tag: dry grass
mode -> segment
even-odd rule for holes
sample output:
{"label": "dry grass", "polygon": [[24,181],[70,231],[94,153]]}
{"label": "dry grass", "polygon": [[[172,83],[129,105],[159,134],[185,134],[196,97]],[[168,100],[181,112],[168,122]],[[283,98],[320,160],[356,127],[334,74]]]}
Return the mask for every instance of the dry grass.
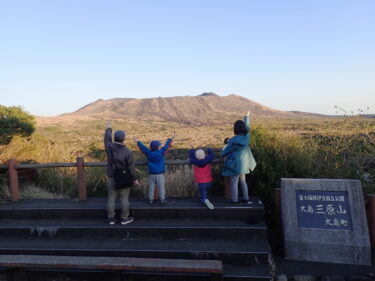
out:
{"label": "dry grass", "polygon": [[[375,156],[375,119],[367,119],[362,116],[349,116],[339,119],[305,119],[301,120],[275,119],[256,120],[252,125],[252,146],[258,165],[254,175],[254,186],[258,186],[258,193],[264,192],[271,193],[273,188],[277,186],[281,177],[311,177],[354,178],[361,179],[366,191],[375,191],[375,174],[374,170]],[[84,156],[86,162],[97,162],[106,160],[103,144],[104,120],[77,122],[64,126],[39,127],[34,135],[27,139],[16,137],[9,145],[0,147],[0,162],[5,163],[10,158],[15,158],[21,162],[53,163],[58,162],[75,162],[77,156]],[[174,123],[158,122],[151,121],[147,123],[118,120],[112,123],[114,130],[123,129],[127,132],[126,145],[135,152],[135,159],[145,160],[131,137],[136,136],[147,145],[152,139],[159,139],[162,143],[176,131],[176,136],[171,150],[167,157],[171,159],[187,159],[189,147],[212,147],[218,150],[222,148],[224,138],[232,136],[232,124],[193,127]],[[41,169],[39,173],[40,179],[40,186],[48,192],[65,196],[77,196],[75,169]],[[197,190],[192,177],[190,165],[167,170],[167,196],[197,196]],[[89,196],[106,196],[105,168],[87,168],[87,181]],[[141,182],[141,187],[133,191],[134,196],[145,197],[148,189],[148,172],[144,166],[137,169]],[[6,188],[2,188],[1,198],[7,197]]]}
{"label": "dry grass", "polygon": [[[196,185],[194,181],[192,169],[190,165],[182,165],[184,166],[168,167],[165,175],[166,181],[165,187],[166,189],[166,197],[197,197],[198,193]],[[148,172],[144,169],[138,169],[138,174],[140,177],[140,187],[133,187],[132,190],[133,195],[138,197],[147,198],[148,191],[149,187]]]}
{"label": "dry grass", "polygon": [[9,190],[8,186],[6,182],[5,178],[1,177],[3,178],[0,178],[0,202],[5,201],[3,200],[8,200],[10,197],[11,196]]}
{"label": "dry grass", "polygon": [[20,195],[21,199],[47,199],[60,198],[64,198],[64,196],[62,194],[58,193],[53,193],[49,192],[42,188],[37,186],[31,185],[27,185],[20,189]]}

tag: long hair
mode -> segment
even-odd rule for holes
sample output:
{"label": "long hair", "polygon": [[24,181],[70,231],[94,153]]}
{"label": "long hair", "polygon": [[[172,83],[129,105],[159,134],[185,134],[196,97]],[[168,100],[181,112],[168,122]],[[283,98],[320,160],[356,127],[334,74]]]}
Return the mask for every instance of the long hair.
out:
{"label": "long hair", "polygon": [[245,135],[247,134],[247,130],[245,122],[241,120],[237,120],[234,124],[234,126],[233,130],[235,135]]}

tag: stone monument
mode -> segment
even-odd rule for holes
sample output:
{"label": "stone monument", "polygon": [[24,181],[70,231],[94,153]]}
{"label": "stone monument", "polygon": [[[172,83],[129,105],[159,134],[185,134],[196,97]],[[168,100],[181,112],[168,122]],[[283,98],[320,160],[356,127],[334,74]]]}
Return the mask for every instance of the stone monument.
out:
{"label": "stone monument", "polygon": [[288,259],[312,261],[371,265],[371,248],[362,189],[360,181],[356,180],[332,179],[292,179],[283,178],[281,182],[281,207],[284,236],[285,255]]}

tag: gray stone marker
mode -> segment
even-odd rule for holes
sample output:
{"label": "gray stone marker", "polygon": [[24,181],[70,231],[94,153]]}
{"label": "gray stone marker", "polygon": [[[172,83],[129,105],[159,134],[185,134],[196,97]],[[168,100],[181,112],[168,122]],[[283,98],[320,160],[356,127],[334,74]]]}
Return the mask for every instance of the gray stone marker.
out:
{"label": "gray stone marker", "polygon": [[361,184],[358,180],[324,179],[291,179],[283,178],[281,182],[281,207],[284,236],[285,255],[287,259],[352,264],[371,264],[371,248]]}

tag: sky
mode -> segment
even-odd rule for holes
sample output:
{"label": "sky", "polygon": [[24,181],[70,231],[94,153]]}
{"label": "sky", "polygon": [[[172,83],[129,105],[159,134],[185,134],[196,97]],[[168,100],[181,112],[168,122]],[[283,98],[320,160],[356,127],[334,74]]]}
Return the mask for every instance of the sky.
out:
{"label": "sky", "polygon": [[270,107],[281,110],[294,110],[327,114],[336,114],[335,105],[349,112],[361,109],[368,113],[375,113],[375,1],[371,0],[208,0],[131,0],[0,0],[0,104],[5,106],[18,105],[33,115],[52,116],[74,111],[98,99],[125,98],[143,98],[198,95],[204,92],[213,92],[221,96],[232,94],[240,95]]}

